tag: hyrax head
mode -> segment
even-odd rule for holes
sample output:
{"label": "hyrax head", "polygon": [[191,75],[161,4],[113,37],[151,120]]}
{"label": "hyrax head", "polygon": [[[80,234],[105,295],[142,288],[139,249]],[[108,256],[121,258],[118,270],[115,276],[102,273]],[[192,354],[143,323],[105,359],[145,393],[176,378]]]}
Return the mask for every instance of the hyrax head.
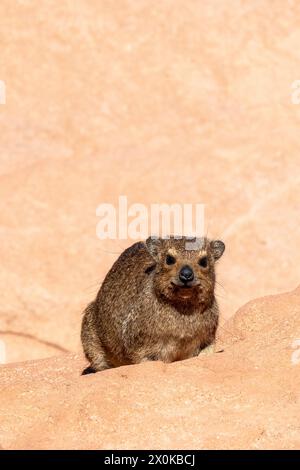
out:
{"label": "hyrax head", "polygon": [[199,239],[184,237],[172,237],[165,239],[149,237],[146,241],[147,248],[155,263],[153,267],[154,274],[153,279],[154,287],[156,294],[162,296],[172,302],[188,302],[199,301],[205,303],[211,300],[214,292],[215,280],[215,263],[222,255],[225,249],[224,243],[219,240],[210,240],[206,238]]}

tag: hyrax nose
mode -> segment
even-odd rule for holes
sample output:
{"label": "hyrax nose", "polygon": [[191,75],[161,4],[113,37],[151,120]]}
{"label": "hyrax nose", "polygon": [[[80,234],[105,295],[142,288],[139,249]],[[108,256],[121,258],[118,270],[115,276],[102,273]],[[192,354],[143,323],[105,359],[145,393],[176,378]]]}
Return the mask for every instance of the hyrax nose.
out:
{"label": "hyrax nose", "polygon": [[184,283],[186,283],[191,281],[194,279],[194,275],[193,271],[190,266],[186,265],[181,268],[179,275],[179,279]]}

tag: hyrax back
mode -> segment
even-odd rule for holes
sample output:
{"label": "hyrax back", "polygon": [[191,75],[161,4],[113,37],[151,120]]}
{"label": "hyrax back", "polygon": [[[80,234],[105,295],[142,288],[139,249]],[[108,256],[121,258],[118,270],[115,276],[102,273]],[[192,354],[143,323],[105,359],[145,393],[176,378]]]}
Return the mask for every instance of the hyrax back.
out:
{"label": "hyrax back", "polygon": [[178,238],[171,237],[170,239],[159,239],[149,238],[144,242],[135,243],[121,254],[108,273],[95,300],[86,308],[82,324],[81,337],[85,354],[90,363],[89,371],[96,371],[127,364],[138,363],[147,360],[159,360],[170,362],[196,356],[201,350],[214,343],[219,313],[214,294],[215,280],[215,263],[222,255],[225,248],[224,243],[218,240]]}

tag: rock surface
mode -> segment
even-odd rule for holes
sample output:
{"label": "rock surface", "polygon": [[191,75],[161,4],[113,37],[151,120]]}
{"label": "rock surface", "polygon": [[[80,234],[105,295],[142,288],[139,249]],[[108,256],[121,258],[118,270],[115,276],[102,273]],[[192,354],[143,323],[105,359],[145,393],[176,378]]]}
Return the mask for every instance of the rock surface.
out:
{"label": "rock surface", "polygon": [[53,358],[0,367],[0,445],[5,449],[86,449],[137,449],[141,448],[170,449],[201,449],[205,448],[242,449],[297,449],[300,442],[300,289],[292,292],[254,300],[241,308],[220,332],[217,351],[223,351],[210,356],[169,364],[151,362],[133,366],[128,366],[80,377],[80,373],[85,365],[82,357],[68,354]]}
{"label": "rock surface", "polygon": [[103,202],[117,203],[119,194],[127,195],[129,203],[177,202],[205,203],[208,234],[224,238],[227,245],[226,255],[220,264],[218,293],[224,318],[228,318],[245,302],[261,295],[274,294],[294,287],[299,278],[300,253],[299,208],[300,106],[292,104],[292,83],[299,78],[300,42],[300,3],[296,1],[269,0],[202,2],[131,0],[115,1],[81,0],[74,2],[0,0],[2,46],[0,57],[0,79],[6,83],[6,105],[0,105],[0,269],[1,302],[0,309],[0,340],[4,341],[7,362],[38,358],[79,349],[79,331],[82,309],[94,296],[105,274],[117,256],[132,240],[101,241],[96,238],[96,207]]}

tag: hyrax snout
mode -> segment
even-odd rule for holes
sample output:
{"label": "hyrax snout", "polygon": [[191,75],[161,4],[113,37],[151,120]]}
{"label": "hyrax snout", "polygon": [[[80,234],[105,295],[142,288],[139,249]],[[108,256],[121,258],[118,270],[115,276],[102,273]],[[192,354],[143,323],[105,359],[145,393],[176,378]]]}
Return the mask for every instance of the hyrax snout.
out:
{"label": "hyrax snout", "polygon": [[214,343],[218,322],[219,312],[214,293],[215,283],[215,263],[223,255],[225,244],[219,240],[179,238],[173,237],[166,239],[148,237],[147,241],[136,243],[123,252],[107,274],[95,300],[87,306],[83,316],[81,336],[84,352],[91,365],[86,371],[96,371],[128,364],[139,363],[148,360],[161,360],[165,362],[171,362],[196,356],[203,350]]}

